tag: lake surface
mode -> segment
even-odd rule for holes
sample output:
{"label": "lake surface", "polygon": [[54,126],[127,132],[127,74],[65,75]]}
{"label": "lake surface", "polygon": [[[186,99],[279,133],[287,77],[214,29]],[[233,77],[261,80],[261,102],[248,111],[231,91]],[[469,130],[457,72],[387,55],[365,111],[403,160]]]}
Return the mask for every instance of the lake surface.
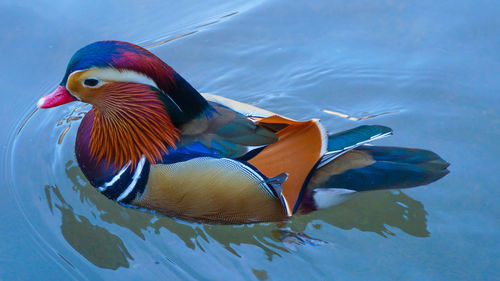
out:
{"label": "lake surface", "polygon": [[[0,280],[374,280],[496,280],[500,274],[500,181],[498,160],[500,156],[500,1],[307,1],[301,2],[277,1],[202,1],[141,1],[0,1],[0,8],[0,91],[2,95],[0,123],[2,192],[0,199]],[[277,234],[278,226],[268,223],[239,226],[225,226],[185,222],[158,215],[125,208],[103,197],[85,180],[74,159],[74,140],[80,117],[91,107],[75,103],[46,111],[34,111],[37,99],[58,86],[72,53],[86,44],[103,39],[125,40],[145,46],[168,63],[200,91],[221,95],[268,109],[298,119],[320,118],[329,131],[339,131],[363,124],[380,124],[394,128],[395,135],[376,144],[424,148],[434,151],[451,163],[449,176],[429,185],[401,191],[384,191],[365,193],[335,207],[293,219],[284,226],[329,243],[321,246],[303,245],[294,251],[285,247]],[[324,109],[356,117],[383,114],[376,117],[355,121],[329,114]]]}

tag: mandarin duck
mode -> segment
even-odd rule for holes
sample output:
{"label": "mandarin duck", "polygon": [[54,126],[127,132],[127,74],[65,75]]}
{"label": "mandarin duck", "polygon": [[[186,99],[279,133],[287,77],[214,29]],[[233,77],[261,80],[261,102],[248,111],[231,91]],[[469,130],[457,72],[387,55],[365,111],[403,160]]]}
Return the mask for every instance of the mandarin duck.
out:
{"label": "mandarin duck", "polygon": [[76,52],[69,62],[65,75],[57,89],[39,100],[37,108],[49,108],[76,101],[92,104],[92,108],[83,118],[77,131],[75,150],[77,161],[84,175],[97,190],[107,197],[126,206],[151,210],[171,216],[194,221],[230,224],[277,221],[282,221],[293,215],[306,213],[338,204],[356,193],[372,190],[407,188],[430,183],[446,175],[448,164],[433,152],[420,149],[374,146],[366,143],[392,134],[391,128],[375,125],[364,125],[344,132],[328,134],[318,119],[298,121],[253,106],[215,95],[201,94],[167,64],[146,49],[130,43],[117,41],[101,41],[86,46]]}

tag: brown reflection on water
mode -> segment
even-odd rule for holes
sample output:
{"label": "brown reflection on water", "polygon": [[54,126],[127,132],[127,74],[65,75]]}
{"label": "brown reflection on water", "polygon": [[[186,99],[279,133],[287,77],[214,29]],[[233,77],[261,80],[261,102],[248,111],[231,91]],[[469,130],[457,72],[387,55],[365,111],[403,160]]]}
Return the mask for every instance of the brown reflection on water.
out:
{"label": "brown reflection on water", "polygon": [[395,227],[410,235],[417,237],[426,237],[430,234],[427,229],[426,212],[422,203],[410,197],[401,191],[372,191],[358,194],[349,200],[341,204],[328,209],[318,211],[310,215],[304,217],[300,217],[294,221],[292,228],[296,231],[302,231],[312,219],[320,219],[324,222],[346,230],[355,228],[367,232],[373,232],[385,237],[396,235],[388,229],[387,226]]}
{"label": "brown reflection on water", "polygon": [[[230,225],[216,225],[181,222],[164,216],[127,208],[111,201],[103,196],[85,180],[77,164],[70,160],[66,164],[66,175],[74,184],[73,189],[79,193],[81,203],[88,202],[99,211],[95,216],[105,222],[118,225],[128,229],[143,240],[147,240],[147,233],[158,233],[163,228],[176,235],[184,242],[187,248],[204,250],[202,240],[208,243],[214,240],[235,256],[241,257],[235,246],[244,244],[256,246],[263,250],[269,261],[275,256],[280,257],[283,252],[290,252],[283,245],[276,233],[280,226],[273,223],[264,223],[234,226]],[[355,228],[367,232],[371,232],[387,237],[394,235],[387,226],[395,227],[410,235],[417,237],[429,236],[426,223],[426,212],[421,202],[413,199],[400,191],[378,191],[360,194],[340,205],[308,215],[295,218],[285,225],[292,231],[302,232],[314,221],[313,227],[319,229],[324,224],[329,224],[346,230]],[[91,223],[91,219],[75,213],[72,207],[67,204],[57,187],[46,187],[47,201],[52,212],[54,206],[61,211],[61,230],[65,239],[77,251],[96,266],[113,269],[120,267],[129,267],[129,261],[133,259],[121,238],[106,229]],[[53,199],[51,193],[58,199]]]}
{"label": "brown reflection on water", "polygon": [[[57,186],[45,186],[45,192],[52,212],[54,205],[61,213],[61,231],[63,236],[70,245],[91,263],[102,268],[112,269],[114,270],[120,267],[129,267],[129,260],[133,259],[121,239],[104,228],[93,224],[86,217],[75,214],[71,206],[67,204],[59,191]],[[52,199],[52,195],[56,196]]]}

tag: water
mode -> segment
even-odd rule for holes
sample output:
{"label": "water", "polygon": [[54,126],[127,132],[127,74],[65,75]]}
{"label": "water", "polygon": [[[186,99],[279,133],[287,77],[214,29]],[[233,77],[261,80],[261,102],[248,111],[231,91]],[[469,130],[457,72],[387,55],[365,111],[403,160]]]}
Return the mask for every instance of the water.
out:
{"label": "water", "polygon": [[[2,127],[0,172],[4,179],[0,204],[0,280],[93,280],[119,278],[130,280],[168,279],[303,280],[495,280],[499,274],[500,258],[498,243],[500,223],[498,166],[500,127],[498,14],[500,6],[496,1],[420,1],[416,3],[409,1],[321,1],[291,4],[285,1],[199,2],[153,1],[137,3],[45,1],[35,3],[2,1],[0,5],[1,57],[0,91],[2,96],[0,123]],[[377,144],[425,148],[435,151],[452,164],[448,177],[427,186],[403,191],[385,191],[363,194],[341,205],[291,220],[285,227],[328,242],[322,246],[301,246],[296,252],[285,248],[278,237],[276,224],[225,226],[191,223],[124,208],[104,198],[89,185],[78,169],[73,152],[75,134],[81,114],[89,109],[78,104],[32,113],[37,99],[51,90],[59,83],[69,59],[75,50],[91,42],[105,39],[119,39],[148,46],[201,91],[222,95],[278,112],[297,119],[320,118],[329,130],[337,131],[363,124],[383,124],[393,128],[396,135]],[[323,112],[329,110],[357,117],[387,113],[370,119],[353,121]]]}

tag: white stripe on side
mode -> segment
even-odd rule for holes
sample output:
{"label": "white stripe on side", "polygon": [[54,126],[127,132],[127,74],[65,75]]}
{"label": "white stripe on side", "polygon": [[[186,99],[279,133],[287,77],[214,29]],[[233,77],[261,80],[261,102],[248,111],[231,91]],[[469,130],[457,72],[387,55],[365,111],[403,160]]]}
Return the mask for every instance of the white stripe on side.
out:
{"label": "white stripe on side", "polygon": [[122,175],[129,167],[131,163],[131,161],[129,161],[112,179],[112,180],[97,188],[101,192],[107,191],[106,190],[119,180]]}
{"label": "white stripe on side", "polygon": [[129,185],[120,195],[116,200],[116,201],[120,201],[127,197],[134,189],[139,179],[143,169],[145,162],[146,159],[144,155],[143,154],[138,164],[135,172],[133,176],[132,181]]}
{"label": "white stripe on side", "polygon": [[319,119],[311,119],[317,124],[319,131],[320,129],[321,141],[321,148],[320,157],[324,155],[327,151],[328,141],[328,136],[327,131],[320,121]]}
{"label": "white stripe on side", "polygon": [[280,198],[284,206],[288,217],[291,217],[293,214],[293,210],[290,209],[287,201],[282,192],[280,195]]}

